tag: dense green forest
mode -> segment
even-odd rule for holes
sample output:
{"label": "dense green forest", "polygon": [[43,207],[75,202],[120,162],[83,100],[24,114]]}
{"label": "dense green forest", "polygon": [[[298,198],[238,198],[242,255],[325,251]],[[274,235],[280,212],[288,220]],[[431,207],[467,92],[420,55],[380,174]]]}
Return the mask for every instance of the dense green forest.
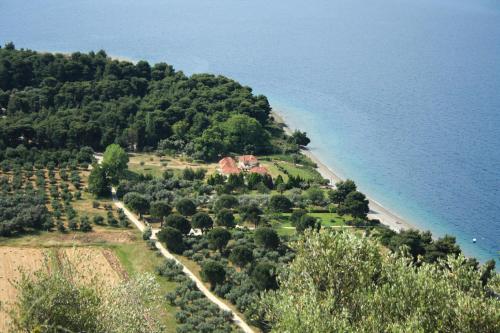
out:
{"label": "dense green forest", "polygon": [[21,144],[29,148],[48,149],[59,148],[72,149],[88,146],[98,151],[115,142],[131,150],[150,150],[158,147],[175,152],[183,152],[197,159],[212,160],[228,152],[243,153],[262,153],[274,151],[269,130],[271,108],[266,97],[253,95],[251,89],[225,77],[203,74],[188,76],[163,62],[152,66],[143,60],[136,63],[114,60],[108,57],[104,51],[66,55],[36,52],[28,50],[16,50],[13,44],[8,44],[0,50],[0,108],[2,112],[0,123],[0,148],[15,147]]}

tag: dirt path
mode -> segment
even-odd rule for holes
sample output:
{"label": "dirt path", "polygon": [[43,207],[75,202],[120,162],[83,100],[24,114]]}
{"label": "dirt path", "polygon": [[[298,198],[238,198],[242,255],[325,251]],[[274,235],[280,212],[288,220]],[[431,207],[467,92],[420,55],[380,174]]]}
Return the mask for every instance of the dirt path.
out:
{"label": "dirt path", "polygon": [[[230,309],[230,308],[212,293],[210,291],[197,276],[172,255],[158,240],[155,245],[165,258],[174,260],[183,267],[183,271],[189,278],[195,282],[198,288],[207,298],[218,306],[222,310],[231,312],[233,315],[233,322],[237,325],[246,333],[252,333],[254,332],[244,320]],[[126,208],[122,202],[118,200],[114,187],[112,190],[112,196],[114,204],[119,208],[123,209],[124,213],[142,233],[146,229],[146,225],[141,222],[135,215]],[[156,239],[156,234],[159,230],[153,230],[153,239]]]}

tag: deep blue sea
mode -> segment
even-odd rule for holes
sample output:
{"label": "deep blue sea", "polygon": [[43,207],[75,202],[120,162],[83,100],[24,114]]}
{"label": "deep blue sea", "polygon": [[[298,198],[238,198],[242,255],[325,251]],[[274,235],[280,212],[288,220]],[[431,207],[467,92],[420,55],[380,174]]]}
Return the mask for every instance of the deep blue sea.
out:
{"label": "deep blue sea", "polygon": [[255,92],[265,94],[285,116],[290,125],[307,131],[312,140],[313,151],[318,152],[327,164],[343,176],[355,179],[361,190],[412,223],[437,235],[448,233],[456,236],[465,252],[481,259],[499,258],[500,237],[500,3],[496,0],[272,0],[87,0],[0,0],[0,43],[13,40],[17,47],[48,51],[86,51],[104,49],[110,54],[135,60],[164,61],[187,73],[208,72],[226,75],[254,88]]}

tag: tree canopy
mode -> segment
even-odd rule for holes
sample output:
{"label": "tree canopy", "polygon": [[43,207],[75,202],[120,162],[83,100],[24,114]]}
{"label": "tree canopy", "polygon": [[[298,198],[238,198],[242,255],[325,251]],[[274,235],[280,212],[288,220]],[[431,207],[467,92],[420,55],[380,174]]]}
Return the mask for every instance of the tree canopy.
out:
{"label": "tree canopy", "polygon": [[127,154],[123,148],[116,144],[112,144],[107,146],[105,151],[103,155],[102,167],[108,174],[113,184],[118,184],[118,182],[123,176],[124,172],[127,168],[127,166],[129,159]]}
{"label": "tree canopy", "polygon": [[278,278],[280,288],[264,297],[266,313],[274,332],[480,332],[496,332],[500,330],[500,302],[489,296],[481,281],[481,272],[471,267],[462,255],[436,264],[423,264],[417,269],[414,265],[411,257],[400,255],[383,256],[376,242],[368,238],[362,238],[350,232],[325,231],[320,233],[309,233],[296,244],[296,258]]}
{"label": "tree canopy", "polygon": [[266,97],[253,94],[251,89],[225,77],[206,74],[196,74],[189,76],[164,63],[151,65],[144,61],[134,63],[110,59],[104,51],[85,53],[76,52],[70,55],[43,53],[27,50],[17,50],[13,47],[0,48],[0,108],[6,108],[6,116],[0,119],[0,148],[13,147],[23,144],[29,147],[44,148],[79,148],[87,145],[96,150],[102,150],[110,144],[118,144],[128,150],[141,150],[151,148],[186,154],[199,159],[213,160],[228,152],[243,153],[259,153],[273,151],[267,127],[271,108]]}

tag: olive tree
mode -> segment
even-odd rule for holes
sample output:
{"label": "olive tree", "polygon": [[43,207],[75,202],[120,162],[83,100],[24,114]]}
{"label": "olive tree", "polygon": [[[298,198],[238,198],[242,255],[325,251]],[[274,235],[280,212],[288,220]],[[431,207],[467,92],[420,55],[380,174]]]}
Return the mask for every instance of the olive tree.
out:
{"label": "olive tree", "polygon": [[185,216],[190,216],[195,214],[196,212],[196,207],[195,203],[191,200],[187,198],[183,198],[177,202],[176,206],[175,206],[177,211],[181,214]]}
{"label": "olive tree", "polygon": [[158,232],[156,236],[157,236],[158,240],[166,244],[167,249],[177,254],[181,254],[184,251],[185,247],[182,236],[182,234],[178,229],[170,227],[164,227]]}
{"label": "olive tree", "polygon": [[266,317],[276,332],[498,332],[500,328],[500,302],[488,296],[488,292],[481,282],[482,271],[474,269],[463,256],[449,256],[447,260],[436,263],[421,263],[417,268],[412,257],[403,254],[384,255],[380,250],[380,245],[373,239],[361,237],[351,232],[329,230],[320,233],[308,232],[295,245],[296,257],[278,277],[280,289],[265,296],[262,304],[266,313]]}
{"label": "olive tree", "polygon": [[201,229],[204,234],[206,230],[211,229],[213,225],[213,220],[207,213],[199,212],[192,216],[191,222],[192,226],[192,227],[197,229]]}
{"label": "olive tree", "polygon": [[210,245],[215,248],[219,250],[219,252],[222,252],[231,238],[231,233],[225,229],[220,227],[218,227],[213,229],[207,234]]}
{"label": "olive tree", "polygon": [[223,265],[213,260],[207,260],[202,264],[202,268],[200,274],[203,280],[209,282],[212,290],[219,284],[221,284],[225,281],[226,272]]}

